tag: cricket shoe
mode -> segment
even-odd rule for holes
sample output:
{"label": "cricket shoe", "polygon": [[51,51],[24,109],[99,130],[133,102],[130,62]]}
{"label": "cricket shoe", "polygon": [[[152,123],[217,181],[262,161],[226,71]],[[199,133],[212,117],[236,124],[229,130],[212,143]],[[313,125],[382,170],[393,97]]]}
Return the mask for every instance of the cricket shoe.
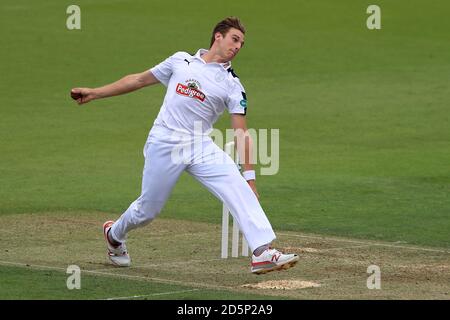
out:
{"label": "cricket shoe", "polygon": [[127,267],[131,265],[131,260],[124,242],[117,246],[112,245],[108,237],[108,233],[111,229],[111,228],[115,221],[108,221],[103,224],[103,231],[104,235],[107,245],[107,254],[112,263],[118,266]]}
{"label": "cricket shoe", "polygon": [[273,248],[269,248],[263,252],[260,256],[252,255],[251,272],[257,274],[263,274],[271,271],[288,269],[294,266],[298,261],[300,257],[296,254],[285,254]]}

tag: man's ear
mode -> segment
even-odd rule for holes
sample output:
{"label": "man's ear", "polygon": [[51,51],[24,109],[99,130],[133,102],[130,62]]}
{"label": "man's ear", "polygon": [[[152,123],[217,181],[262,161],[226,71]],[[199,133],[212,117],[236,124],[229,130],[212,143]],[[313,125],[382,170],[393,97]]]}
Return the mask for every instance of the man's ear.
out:
{"label": "man's ear", "polygon": [[223,38],[223,36],[220,32],[216,32],[215,35],[215,40],[220,40],[218,39]]}

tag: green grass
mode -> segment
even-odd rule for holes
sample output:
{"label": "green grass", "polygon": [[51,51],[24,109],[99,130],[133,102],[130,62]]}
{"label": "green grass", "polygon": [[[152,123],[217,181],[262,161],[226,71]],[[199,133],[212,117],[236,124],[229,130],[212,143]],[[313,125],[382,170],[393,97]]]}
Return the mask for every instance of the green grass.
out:
{"label": "green grass", "polygon": [[[121,300],[125,298],[132,299],[148,299],[155,300],[160,299],[167,300],[190,300],[205,299],[228,300],[249,299],[253,300],[266,299],[281,299],[283,298],[263,295],[240,293],[223,290],[202,289],[176,285],[166,284],[150,281],[123,279],[116,277],[101,276],[81,273],[80,289],[68,289],[67,281],[71,274],[67,274],[63,271],[48,270],[44,271],[25,267],[16,267],[0,266],[0,271],[2,275],[2,284],[0,288],[0,296],[2,300],[19,300],[23,299],[32,300],[51,300],[60,299],[64,300],[113,299]],[[26,296],[23,288],[27,288]]]}
{"label": "green grass", "polygon": [[[122,212],[139,194],[143,161],[142,150],[147,135],[162,102],[164,88],[160,86],[78,107],[69,98],[69,89],[76,86],[99,86],[116,80],[124,75],[148,69],[175,51],[193,52],[208,45],[212,26],[228,14],[240,15],[247,28],[246,45],[232,65],[245,86],[249,98],[248,121],[251,128],[280,128],[280,171],[276,176],[258,176],[258,186],[263,206],[275,228],[445,247],[449,245],[450,171],[449,71],[450,65],[449,20],[446,13],[450,7],[448,1],[377,1],[382,11],[382,30],[370,31],[365,27],[367,1],[233,1],[224,8],[220,2],[200,1],[193,6],[181,1],[77,1],[82,11],[82,31],[70,31],[65,28],[67,1],[5,1],[0,4],[1,19],[0,137],[0,214],[73,210]],[[186,174],[176,187],[161,216],[219,223],[221,210],[219,202]],[[230,125],[225,114],[215,127],[223,130]]]}

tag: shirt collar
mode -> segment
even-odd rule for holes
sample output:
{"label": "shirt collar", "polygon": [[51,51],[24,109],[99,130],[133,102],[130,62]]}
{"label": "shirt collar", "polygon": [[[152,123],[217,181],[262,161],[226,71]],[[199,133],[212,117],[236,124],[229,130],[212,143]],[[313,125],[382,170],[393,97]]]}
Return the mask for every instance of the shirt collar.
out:
{"label": "shirt collar", "polygon": [[[206,63],[201,56],[208,52],[208,50],[204,49],[199,49],[195,55],[194,57],[200,60],[204,63],[206,64]],[[231,67],[231,63],[230,61],[223,63],[216,63],[222,66],[225,70],[227,70]],[[214,63],[216,62],[211,62]]]}

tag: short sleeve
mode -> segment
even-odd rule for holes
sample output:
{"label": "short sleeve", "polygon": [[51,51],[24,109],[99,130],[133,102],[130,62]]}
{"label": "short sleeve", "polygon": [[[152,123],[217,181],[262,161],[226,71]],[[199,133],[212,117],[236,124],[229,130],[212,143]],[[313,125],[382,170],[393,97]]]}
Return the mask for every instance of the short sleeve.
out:
{"label": "short sleeve", "polygon": [[231,87],[229,96],[227,102],[227,108],[229,113],[232,114],[241,114],[245,115],[246,114],[247,106],[247,98],[244,87],[242,85],[239,81],[240,80],[235,79],[232,86]]}
{"label": "short sleeve", "polygon": [[174,54],[163,61],[157,65],[150,69],[151,73],[163,84],[167,87],[173,72],[174,61],[175,59],[174,58],[176,54]]}

